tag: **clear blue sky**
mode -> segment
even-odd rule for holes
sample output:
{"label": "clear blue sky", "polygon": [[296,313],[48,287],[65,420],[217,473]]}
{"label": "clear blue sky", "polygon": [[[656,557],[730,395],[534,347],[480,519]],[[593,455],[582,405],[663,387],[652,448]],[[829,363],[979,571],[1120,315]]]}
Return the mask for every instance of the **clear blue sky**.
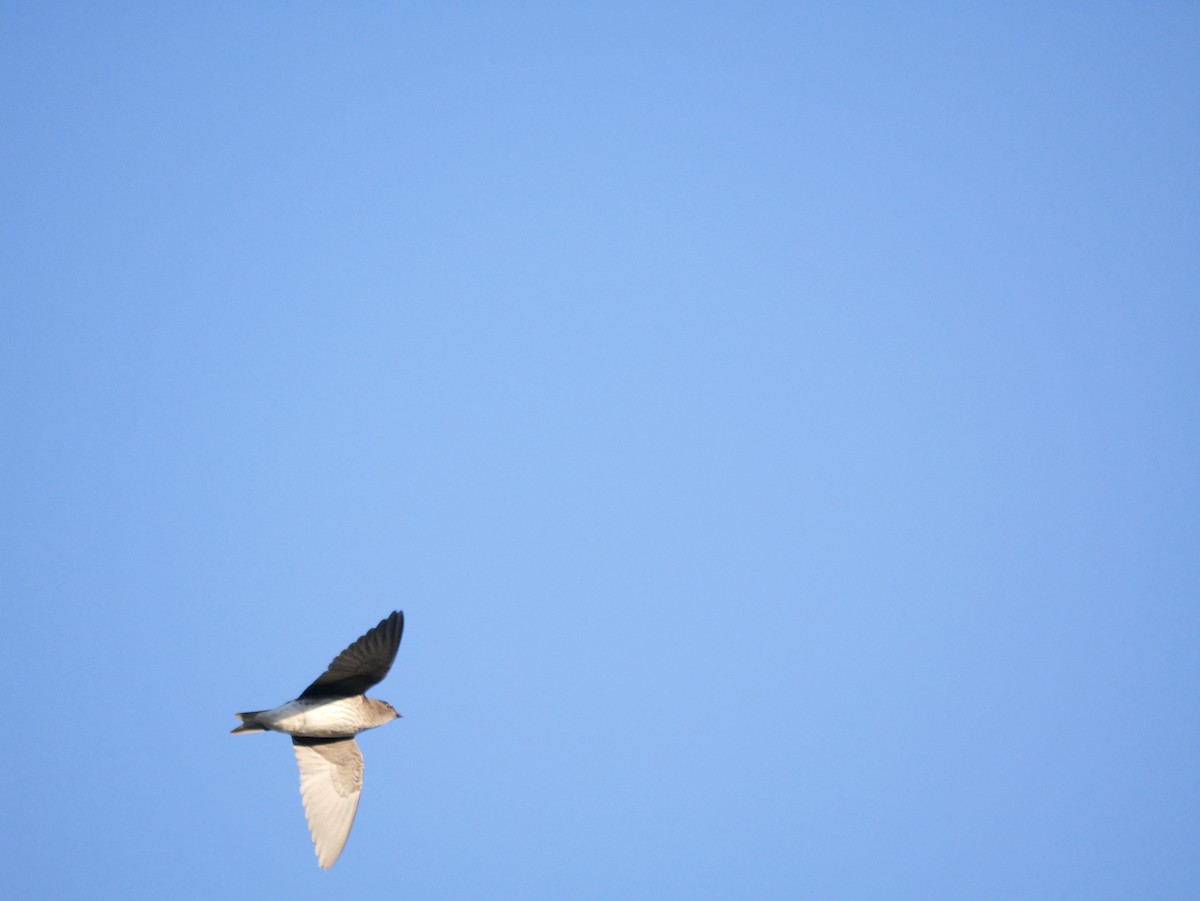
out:
{"label": "clear blue sky", "polygon": [[[0,895],[17,898],[1055,898],[1196,898],[1200,892],[1200,15],[1195,3],[132,4],[4,2],[0,9],[2,296],[0,322],[5,802]],[[406,717],[362,738],[367,787],[345,855],[328,874],[316,869],[285,737],[229,737],[233,713],[293,698],[341,648],[396,607],[409,619],[397,666],[376,692]]]}

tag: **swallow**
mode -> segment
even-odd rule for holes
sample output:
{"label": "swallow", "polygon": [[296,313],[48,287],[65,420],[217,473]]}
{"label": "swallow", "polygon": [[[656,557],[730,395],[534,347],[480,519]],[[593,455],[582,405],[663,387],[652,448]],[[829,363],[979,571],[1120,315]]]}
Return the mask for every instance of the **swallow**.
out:
{"label": "swallow", "polygon": [[291,735],[300,777],[300,793],[319,866],[326,870],[334,864],[343,849],[355,817],[362,784],[363,757],[353,736],[401,717],[390,703],[365,696],[365,691],[385,678],[395,659],[403,633],[404,613],[396,610],[335,657],[323,674],[307,687],[298,698],[272,709],[234,714],[242,722],[230,734],[275,731]]}

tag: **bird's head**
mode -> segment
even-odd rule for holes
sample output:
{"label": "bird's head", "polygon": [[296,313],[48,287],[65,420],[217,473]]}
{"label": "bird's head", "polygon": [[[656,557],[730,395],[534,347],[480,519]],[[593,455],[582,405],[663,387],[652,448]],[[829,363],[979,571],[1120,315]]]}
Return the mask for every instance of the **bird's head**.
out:
{"label": "bird's head", "polygon": [[371,699],[376,710],[384,722],[394,719],[403,717],[394,708],[390,703],[377,699]]}

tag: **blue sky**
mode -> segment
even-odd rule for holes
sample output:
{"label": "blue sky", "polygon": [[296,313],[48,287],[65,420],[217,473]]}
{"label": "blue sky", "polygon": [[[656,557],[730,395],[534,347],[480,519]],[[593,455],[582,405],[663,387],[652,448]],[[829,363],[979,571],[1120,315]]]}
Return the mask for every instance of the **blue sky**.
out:
{"label": "blue sky", "polygon": [[[35,4],[0,5],[1,352],[6,708],[6,897],[710,898],[1193,898],[1200,894],[1200,483],[1200,14],[1193,4]],[[336,868],[319,872],[305,828],[291,752],[283,736],[229,737],[233,713],[294,698],[340,649],[396,607],[408,617],[397,667],[376,692],[406,717],[362,738],[367,783],[353,834]]]}

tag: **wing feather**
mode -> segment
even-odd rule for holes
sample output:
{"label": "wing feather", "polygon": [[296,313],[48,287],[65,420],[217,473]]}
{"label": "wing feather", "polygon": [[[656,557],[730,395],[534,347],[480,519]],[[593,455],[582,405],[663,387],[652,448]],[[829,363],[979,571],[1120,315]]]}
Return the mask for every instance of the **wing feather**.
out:
{"label": "wing feather", "polygon": [[384,678],[390,669],[397,654],[403,632],[404,620],[403,612],[396,610],[340,653],[330,664],[325,672],[304,690],[299,698],[328,697],[347,697],[361,694]]}
{"label": "wing feather", "polygon": [[363,759],[354,738],[324,739],[297,737],[293,738],[294,751],[300,774],[300,789],[307,822],[320,868],[327,869],[334,864],[343,849],[355,817],[362,785]]}

